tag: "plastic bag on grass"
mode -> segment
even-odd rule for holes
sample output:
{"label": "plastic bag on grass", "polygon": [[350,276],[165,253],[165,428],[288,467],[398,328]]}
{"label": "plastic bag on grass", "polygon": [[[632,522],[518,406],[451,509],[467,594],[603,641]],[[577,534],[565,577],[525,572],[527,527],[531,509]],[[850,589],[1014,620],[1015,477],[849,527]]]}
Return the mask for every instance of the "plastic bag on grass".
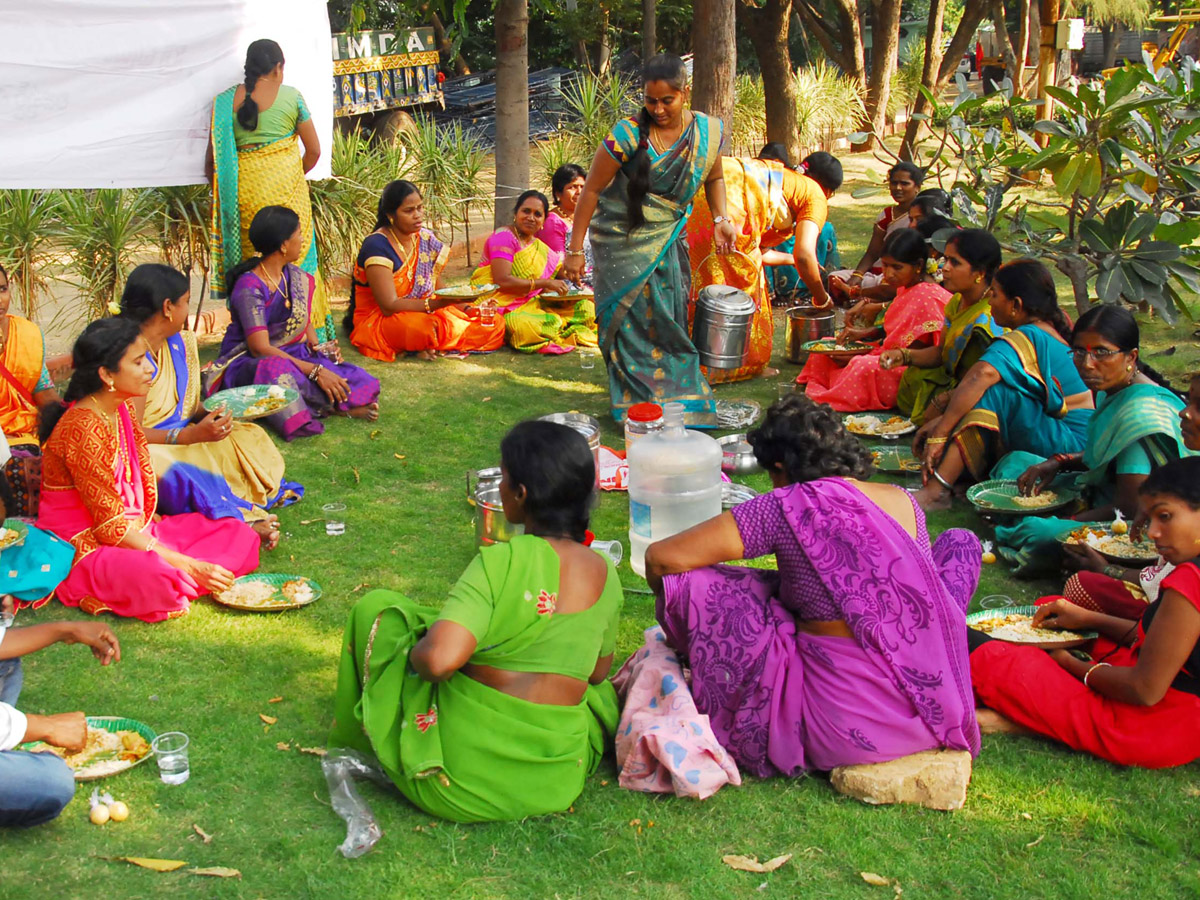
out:
{"label": "plastic bag on grass", "polygon": [[346,838],[338,849],[345,858],[356,858],[370,851],[382,836],[382,832],[370,808],[360,795],[354,784],[354,778],[367,778],[383,784],[389,783],[384,774],[373,760],[369,760],[357,751],[341,748],[333,749],[323,758],[321,763],[334,811],[346,822],[347,828]]}

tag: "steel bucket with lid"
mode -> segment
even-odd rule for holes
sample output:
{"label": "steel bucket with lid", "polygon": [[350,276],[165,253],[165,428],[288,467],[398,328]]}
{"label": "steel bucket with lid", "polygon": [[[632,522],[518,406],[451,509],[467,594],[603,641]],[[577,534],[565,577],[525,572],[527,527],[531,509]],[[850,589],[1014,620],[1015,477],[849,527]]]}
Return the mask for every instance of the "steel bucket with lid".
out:
{"label": "steel bucket with lid", "polygon": [[562,413],[554,413],[540,417],[540,421],[548,421],[567,426],[580,433],[586,439],[595,464],[597,489],[599,485],[599,479],[600,423],[594,418],[589,415],[573,411]]}
{"label": "steel bucket with lid", "polygon": [[[692,327],[692,338],[702,365],[712,368],[726,370],[739,368],[744,364],[748,343],[749,331],[757,306],[750,294],[736,287],[718,283],[702,287],[697,294]],[[696,266],[698,270],[713,254]],[[761,279],[761,268],[757,276]]]}
{"label": "steel bucket with lid", "polygon": [[499,466],[467,473],[467,499],[475,508],[475,527],[477,548],[500,542],[506,542],[516,535],[523,533],[523,526],[510,523],[504,516],[499,486],[502,474]]}
{"label": "steel bucket with lid", "polygon": [[806,352],[802,348],[803,343],[834,337],[836,331],[835,312],[833,305],[821,308],[809,305],[792,307],[786,310],[787,321],[785,341],[787,360],[792,363],[799,364],[805,361]]}

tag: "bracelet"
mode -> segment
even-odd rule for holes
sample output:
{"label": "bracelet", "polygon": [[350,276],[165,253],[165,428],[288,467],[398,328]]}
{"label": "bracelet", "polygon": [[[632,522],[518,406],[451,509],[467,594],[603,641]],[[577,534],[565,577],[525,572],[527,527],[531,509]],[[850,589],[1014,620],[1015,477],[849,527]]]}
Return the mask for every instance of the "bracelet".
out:
{"label": "bracelet", "polygon": [[529,293],[532,293],[536,288],[535,278],[529,278]]}
{"label": "bracelet", "polygon": [[585,250],[579,249],[581,250],[567,250],[564,255],[571,256],[586,256]]}
{"label": "bracelet", "polygon": [[1111,667],[1111,664],[1104,662],[1099,662],[1092,665],[1085,673],[1082,679],[1083,686],[1091,688],[1087,681],[1089,677],[1097,668],[1104,667]]}
{"label": "bracelet", "polygon": [[940,445],[948,443],[950,437],[930,437],[926,439],[926,445]]}
{"label": "bracelet", "polygon": [[907,366],[912,364],[912,356],[911,351],[907,348],[901,348],[901,357],[903,364]]}
{"label": "bracelet", "polygon": [[851,279],[857,278],[861,281],[864,277],[864,273],[856,270],[848,277]]}
{"label": "bracelet", "polygon": [[307,376],[309,380],[315,383],[317,380],[320,373],[324,367],[320,364],[316,364],[313,369],[309,372]]}
{"label": "bracelet", "polygon": [[155,537],[151,537],[145,549],[146,552],[152,552],[158,543],[158,539]]}
{"label": "bracelet", "polygon": [[170,445],[174,445],[178,444],[178,439],[182,431],[182,427],[174,427],[176,428],[169,429],[167,434],[166,443]]}
{"label": "bracelet", "polygon": [[1124,581],[1125,568],[1111,564],[1103,566],[1102,574],[1115,580]]}
{"label": "bracelet", "polygon": [[430,304],[430,299],[428,295],[423,298],[424,309],[426,313],[429,314],[432,312]]}
{"label": "bracelet", "polygon": [[939,472],[935,469],[931,474],[936,481],[948,491],[953,492],[953,485],[948,482],[945,478],[941,476]]}
{"label": "bracelet", "polygon": [[1066,453],[1057,453],[1052,456],[1051,460],[1057,463],[1061,466],[1074,461],[1074,455]]}

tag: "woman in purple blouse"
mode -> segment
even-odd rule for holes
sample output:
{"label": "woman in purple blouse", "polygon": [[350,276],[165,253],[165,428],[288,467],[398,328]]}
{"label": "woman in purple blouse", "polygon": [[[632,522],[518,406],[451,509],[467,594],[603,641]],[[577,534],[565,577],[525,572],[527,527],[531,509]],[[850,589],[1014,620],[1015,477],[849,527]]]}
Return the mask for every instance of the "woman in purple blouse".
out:
{"label": "woman in purple blouse", "polygon": [[[777,402],[749,438],[759,463],[770,473],[775,489],[678,535],[651,545],[646,554],[647,576],[657,595],[656,616],[673,648],[688,660],[697,707],[709,717],[719,740],[742,767],[759,777],[885,761],[929,749],[979,750],[963,617],[980,575],[981,547],[975,535],[959,528],[945,532],[931,545],[922,511],[902,488],[865,481],[874,473],[870,454],[843,427],[837,413],[798,394]],[[778,572],[716,563],[770,555],[776,556]]]}

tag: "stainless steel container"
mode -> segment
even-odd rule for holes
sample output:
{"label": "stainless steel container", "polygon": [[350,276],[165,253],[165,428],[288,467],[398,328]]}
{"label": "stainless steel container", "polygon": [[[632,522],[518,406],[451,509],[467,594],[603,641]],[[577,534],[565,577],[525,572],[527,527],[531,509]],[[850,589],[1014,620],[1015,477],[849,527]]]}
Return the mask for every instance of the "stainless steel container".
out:
{"label": "stainless steel container", "polygon": [[594,417],[578,412],[567,412],[565,413],[555,413],[540,417],[540,421],[547,421],[568,426],[584,436],[592,453],[596,471],[596,484],[599,488],[599,474],[600,424]]}
{"label": "stainless steel container", "polygon": [[466,472],[466,497],[468,504],[477,505],[477,491],[489,487],[497,487],[502,477],[502,470],[499,466]]}
{"label": "stainless steel container", "polygon": [[727,285],[716,284],[703,287],[698,293],[693,324],[693,342],[699,354],[701,364],[716,369],[736,369],[744,364],[750,327],[756,308],[754,300],[744,291]]}
{"label": "stainless steel container", "polygon": [[835,311],[833,307],[821,308],[810,306],[796,306],[786,310],[787,320],[785,340],[788,361],[797,364],[804,362],[806,352],[801,349],[803,343],[835,337]]}
{"label": "stainless steel container", "polygon": [[499,488],[499,481],[493,482],[481,482],[477,485],[474,496],[475,508],[475,527],[477,548],[500,542],[508,542],[512,537],[523,533],[523,526],[510,523],[504,516]]}

